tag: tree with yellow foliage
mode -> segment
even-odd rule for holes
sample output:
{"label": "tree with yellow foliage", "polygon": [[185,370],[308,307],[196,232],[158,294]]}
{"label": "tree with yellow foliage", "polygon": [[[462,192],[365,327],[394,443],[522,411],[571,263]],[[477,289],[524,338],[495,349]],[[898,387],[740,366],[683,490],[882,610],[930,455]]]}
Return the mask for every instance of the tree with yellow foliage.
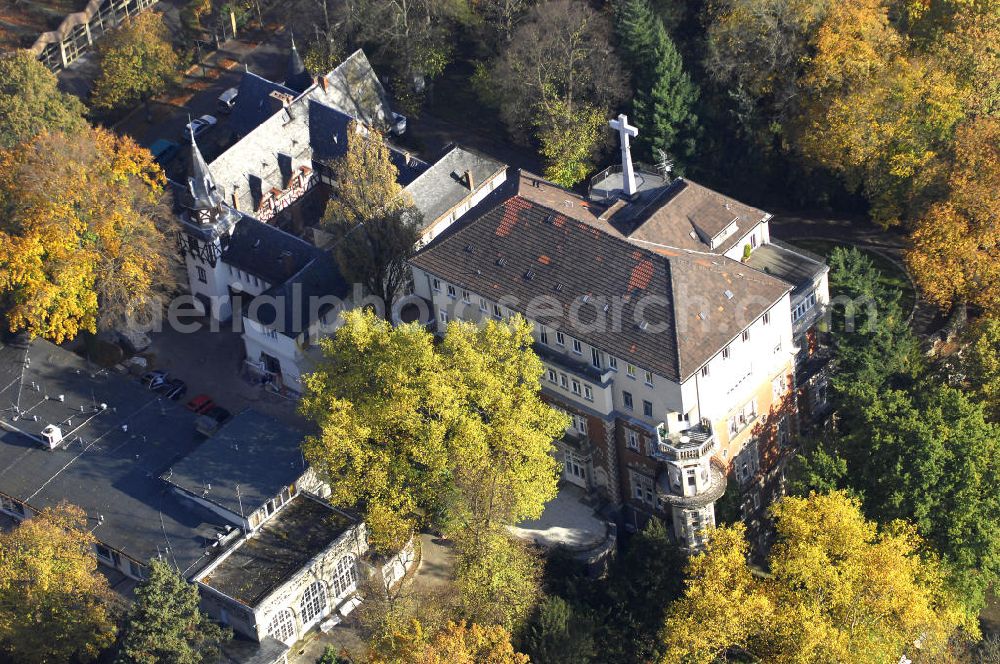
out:
{"label": "tree with yellow foliage", "polygon": [[778,664],[797,662],[849,662],[860,664],[898,661],[902,654],[919,661],[936,661],[947,649],[949,640],[962,634],[978,635],[975,617],[967,613],[946,586],[944,573],[911,527],[898,521],[881,530],[861,515],[859,502],[837,492],[805,498],[786,498],[772,507],[778,539],[767,560],[767,572],[753,571],[746,562],[748,551],[743,524],[716,529],[706,551],[690,559],[686,595],[670,607],[663,631],[667,647],[663,662],[712,662],[727,653],[742,653],[752,660]]}
{"label": "tree with yellow foliage", "polygon": [[965,123],[957,132],[954,151],[955,155],[949,169],[949,195],[943,200],[932,205],[929,211],[918,222],[911,235],[912,247],[906,257],[908,266],[926,298],[943,308],[949,308],[954,301],[963,300],[973,303],[995,314],[1000,313],[1000,118],[980,117]]}
{"label": "tree with yellow foliage", "polygon": [[421,626],[416,620],[407,643],[396,653],[389,654],[373,653],[368,660],[368,664],[531,664],[527,656],[514,650],[509,632],[500,626],[483,626],[473,623],[451,623],[434,637],[429,639],[423,632]]}
{"label": "tree with yellow foliage", "polygon": [[79,507],[63,503],[23,522],[10,533],[0,533],[0,651],[13,661],[25,663],[90,661],[115,641],[115,622],[108,602],[111,596],[106,578],[97,571],[97,561],[93,553],[94,539],[87,527],[85,514]]}
{"label": "tree with yellow foliage", "polygon": [[99,128],[73,134],[45,133],[0,154],[0,289],[9,327],[60,342],[83,332],[116,325],[130,317],[147,313],[153,293],[169,281],[167,236],[151,218],[163,192],[164,177],[148,152],[130,140]]}
{"label": "tree with yellow foliage", "polygon": [[161,15],[152,10],[133,16],[119,28],[106,33],[98,46],[99,60],[101,72],[94,84],[92,95],[93,106],[100,109],[122,109],[146,102],[167,90],[177,79],[180,61],[169,40],[169,35]]}
{"label": "tree with yellow foliage", "polygon": [[815,51],[800,84],[805,102],[792,133],[797,150],[809,160],[842,175],[849,186],[862,191],[870,203],[872,219],[885,226],[913,220],[926,208],[941,177],[937,157],[948,152],[955,127],[964,118],[965,110],[955,77],[934,59],[908,54],[905,39],[889,21],[888,8],[882,0],[846,0],[831,4],[811,43]]}
{"label": "tree with yellow foliage", "polygon": [[383,135],[377,130],[352,121],[348,124],[346,153],[331,164],[336,178],[335,190],[325,209],[323,224],[333,237],[333,254],[345,279],[363,286],[368,292],[381,300],[387,320],[391,318],[393,302],[410,278],[408,259],[415,253],[422,218],[411,198],[397,182],[398,170],[392,162]]}
{"label": "tree with yellow foliage", "polygon": [[437,348],[432,335],[417,323],[393,327],[369,311],[345,312],[344,323],[333,338],[321,340],[324,357],[316,371],[306,376],[302,411],[319,425],[319,433],[306,439],[303,450],[308,461],[332,487],[332,502],[345,507],[359,507],[364,513],[373,548],[386,553],[404,544],[417,526],[437,519],[447,530],[483,533],[540,515],[545,503],[556,495],[557,465],[552,456],[555,438],[564,432],[568,419],[541,401],[539,380],[544,368],[530,347],[531,326],[520,317],[504,323],[492,321],[480,329],[470,323],[452,323]]}

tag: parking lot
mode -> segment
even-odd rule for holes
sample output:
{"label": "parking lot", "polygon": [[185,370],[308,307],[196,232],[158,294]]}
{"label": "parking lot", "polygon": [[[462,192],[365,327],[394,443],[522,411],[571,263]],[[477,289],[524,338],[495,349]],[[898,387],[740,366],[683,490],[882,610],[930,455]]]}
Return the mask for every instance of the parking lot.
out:
{"label": "parking lot", "polygon": [[153,344],[140,354],[148,360],[147,370],[158,369],[167,371],[171,378],[179,378],[187,384],[187,392],[180,402],[185,403],[197,395],[206,394],[217,404],[228,410],[234,415],[247,408],[252,408],[294,426],[309,431],[309,423],[296,412],[297,402],[266,390],[260,385],[253,384],[242,377],[243,345],[241,337],[231,330],[212,331],[205,329],[191,333],[183,333],[170,329],[148,334]]}

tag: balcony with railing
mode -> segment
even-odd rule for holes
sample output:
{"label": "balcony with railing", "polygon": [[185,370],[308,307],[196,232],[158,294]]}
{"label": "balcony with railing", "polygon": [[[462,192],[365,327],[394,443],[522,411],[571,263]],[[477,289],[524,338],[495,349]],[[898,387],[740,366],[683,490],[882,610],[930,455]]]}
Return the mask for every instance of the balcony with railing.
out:
{"label": "balcony with railing", "polygon": [[718,449],[718,443],[710,430],[700,425],[682,432],[674,433],[669,433],[665,424],[661,423],[657,428],[657,439],[656,448],[653,452],[654,457],[664,461],[695,461],[711,455]]}

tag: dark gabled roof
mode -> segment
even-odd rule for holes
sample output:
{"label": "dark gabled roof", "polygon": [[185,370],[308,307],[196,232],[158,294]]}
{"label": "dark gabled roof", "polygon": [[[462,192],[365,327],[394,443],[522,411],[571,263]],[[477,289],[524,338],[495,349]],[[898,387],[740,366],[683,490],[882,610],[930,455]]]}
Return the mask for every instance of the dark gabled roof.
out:
{"label": "dark gabled roof", "polygon": [[269,286],[265,291],[249,302],[244,302],[246,315],[260,324],[292,338],[309,328],[314,319],[326,313],[333,305],[329,303],[318,309],[310,306],[314,299],[329,296],[344,298],[348,295],[349,288],[330,253],[273,226],[245,216],[236,226],[222,254],[223,262],[263,279]]}
{"label": "dark gabled roof", "polygon": [[[460,146],[454,146],[415,179],[406,186],[406,190],[412,197],[415,205],[422,214],[425,227],[446,214],[481,187],[482,183],[489,180],[507,167],[503,163]],[[473,188],[471,190],[465,174],[471,172]]]}
{"label": "dark gabled roof", "polygon": [[234,133],[238,136],[245,136],[283,107],[281,102],[271,96],[271,92],[276,92],[294,97],[297,93],[282,84],[270,81],[254,73],[247,71],[243,76],[238,88],[239,92],[229,122]]}
{"label": "dark gabled roof", "polygon": [[[195,451],[200,441],[194,430],[194,415],[179,405],[143,388],[136,380],[91,365],[81,357],[43,340],[32,341],[28,347],[0,346],[0,491],[40,510],[66,500],[84,509],[96,539],[141,563],[161,554],[185,572],[201,567],[207,547],[224,528],[220,518],[177,497],[158,477],[176,457]],[[47,424],[60,426],[65,442],[51,451],[37,441]]]}
{"label": "dark gabled roof", "polygon": [[271,285],[279,284],[292,277],[322,252],[307,242],[275,227],[245,215],[236,225],[223,248],[222,260],[226,263],[258,277]]}
{"label": "dark gabled roof", "polygon": [[248,516],[301,477],[307,468],[300,446],[305,434],[271,417],[248,408],[239,413],[196,449],[176,460],[161,475],[165,481],[234,513]]}
{"label": "dark gabled roof", "polygon": [[[782,281],[755,272],[724,257],[673,250],[649,251],[584,221],[566,216],[558,206],[548,207],[515,194],[478,217],[457,226],[417,254],[412,261],[415,266],[503,303],[524,314],[530,301],[543,296],[557,300],[565,314],[576,306],[582,324],[593,323],[601,316],[613,320],[615,315],[601,311],[604,304],[621,304],[619,324],[595,325],[587,329],[563,319],[541,319],[596,347],[678,382],[688,377],[790,290]],[[641,318],[650,324],[640,329]],[[576,197],[565,191],[566,201]]]}

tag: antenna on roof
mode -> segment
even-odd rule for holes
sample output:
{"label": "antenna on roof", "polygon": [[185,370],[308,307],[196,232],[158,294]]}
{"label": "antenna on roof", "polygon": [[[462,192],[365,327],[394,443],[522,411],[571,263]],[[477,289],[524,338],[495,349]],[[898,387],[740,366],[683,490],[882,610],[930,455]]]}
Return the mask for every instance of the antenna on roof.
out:
{"label": "antenna on roof", "polygon": [[657,148],[657,151],[659,159],[657,164],[657,168],[665,180],[669,183],[671,180],[671,174],[674,163],[673,161],[667,152],[661,148]]}

